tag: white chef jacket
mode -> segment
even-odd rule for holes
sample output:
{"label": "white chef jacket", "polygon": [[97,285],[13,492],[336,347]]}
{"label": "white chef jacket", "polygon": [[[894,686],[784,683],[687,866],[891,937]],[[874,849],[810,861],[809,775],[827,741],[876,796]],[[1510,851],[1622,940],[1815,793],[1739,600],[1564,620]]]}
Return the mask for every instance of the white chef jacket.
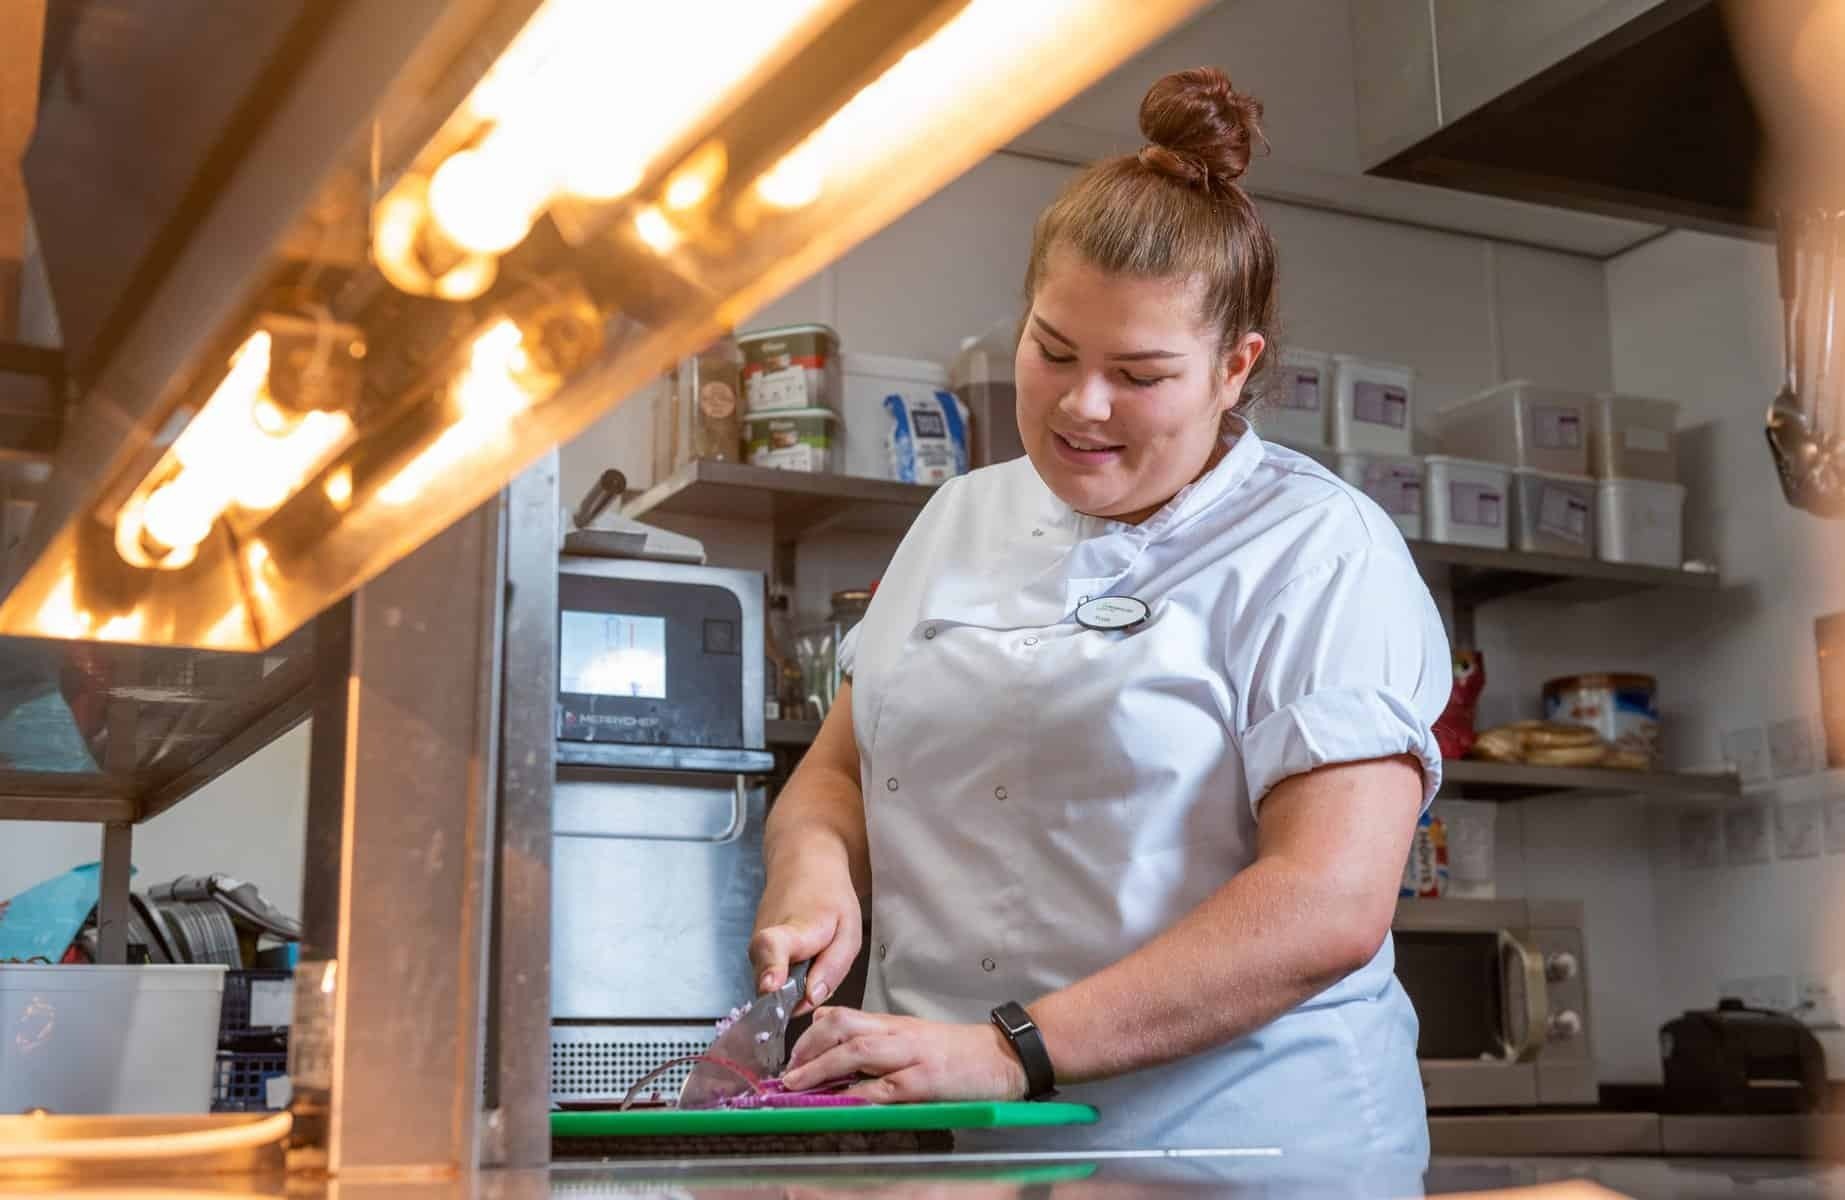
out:
{"label": "white chef jacket", "polygon": [[[1378,506],[1307,457],[1264,443],[1244,424],[1221,463],[1138,527],[1079,514],[1055,497],[1024,458],[946,483],[907,533],[864,619],[840,650],[850,675],[874,886],[867,1008],[945,1021],[980,1022],[1007,999],[1028,1003],[1119,961],[1178,920],[1256,858],[1256,809],[1278,781],[1323,765],[1413,753],[1425,764],[1425,806],[1440,784],[1441,756],[1431,729],[1451,690],[1451,659],[1438,614],[1396,528]],[[1032,1145],[1065,1148],[1273,1146],[1326,1154],[1428,1156],[1414,1010],[1396,978],[1389,939],[1367,965],[1269,1025],[1234,1042],[1168,1065],[1062,1090],[1063,1097],[1099,1107],[1101,1124],[1035,1135]],[[1137,597],[1151,608],[1150,620],[1131,631],[1094,632],[1074,620],[1081,603],[1104,595]]]}

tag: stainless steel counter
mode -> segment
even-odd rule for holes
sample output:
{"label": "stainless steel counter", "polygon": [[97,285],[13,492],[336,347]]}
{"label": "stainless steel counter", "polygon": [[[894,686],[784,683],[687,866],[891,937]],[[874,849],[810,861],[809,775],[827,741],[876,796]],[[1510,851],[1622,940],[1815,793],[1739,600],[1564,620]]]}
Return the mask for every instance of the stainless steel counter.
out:
{"label": "stainless steel counter", "polygon": [[544,1171],[491,1171],[456,1180],[317,1182],[279,1177],[115,1180],[90,1187],[60,1183],[55,1195],[123,1200],[198,1200],[288,1196],[292,1200],[539,1200],[543,1198],[654,1195],[686,1200],[885,1198],[892,1200],[1039,1200],[1127,1195],[1192,1196],[1401,1198],[1539,1188],[1523,1200],[1605,1196],[1591,1185],[1640,1200],[1738,1196],[1845,1197],[1845,1169],[1789,1160],[1441,1158],[1424,1174],[1406,1173],[1387,1163],[1315,1163],[1237,1153],[1194,1152],[1152,1157],[991,1158],[845,1159],[567,1165]]}

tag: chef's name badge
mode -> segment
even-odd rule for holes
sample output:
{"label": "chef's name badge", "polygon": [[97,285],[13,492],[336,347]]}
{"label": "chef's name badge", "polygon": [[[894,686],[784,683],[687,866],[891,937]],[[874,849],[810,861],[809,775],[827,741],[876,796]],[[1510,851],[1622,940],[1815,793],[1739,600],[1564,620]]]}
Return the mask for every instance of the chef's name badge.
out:
{"label": "chef's name badge", "polygon": [[1134,597],[1103,597],[1086,602],[1077,608],[1075,615],[1078,624],[1087,629],[1101,631],[1119,631],[1133,628],[1147,621],[1150,615],[1148,604]]}

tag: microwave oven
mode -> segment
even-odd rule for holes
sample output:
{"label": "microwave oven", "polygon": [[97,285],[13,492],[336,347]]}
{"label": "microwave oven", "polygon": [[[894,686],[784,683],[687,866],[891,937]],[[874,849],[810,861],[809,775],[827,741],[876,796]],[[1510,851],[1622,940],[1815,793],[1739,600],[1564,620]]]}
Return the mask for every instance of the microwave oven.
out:
{"label": "microwave oven", "polygon": [[1398,978],[1413,1002],[1420,1024],[1417,1054],[1430,1110],[1592,1105],[1598,1098],[1590,1032],[1582,904],[1568,901],[1407,899],[1399,902],[1393,927]]}

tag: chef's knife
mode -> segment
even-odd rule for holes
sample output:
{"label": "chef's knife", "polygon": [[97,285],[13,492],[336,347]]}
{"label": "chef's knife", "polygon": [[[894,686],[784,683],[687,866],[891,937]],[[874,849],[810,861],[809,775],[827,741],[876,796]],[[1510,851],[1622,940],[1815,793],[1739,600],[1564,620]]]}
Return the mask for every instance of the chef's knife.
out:
{"label": "chef's knife", "polygon": [[[807,974],[806,963],[794,968],[780,989],[760,995],[743,1008],[706,1051],[706,1055],[740,1067],[759,1080],[778,1076],[785,1060],[785,1041],[789,1021],[802,996]],[[701,1062],[693,1068],[682,1087],[678,1102],[681,1109],[708,1108],[751,1091],[751,1084],[731,1070],[709,1062]]]}

